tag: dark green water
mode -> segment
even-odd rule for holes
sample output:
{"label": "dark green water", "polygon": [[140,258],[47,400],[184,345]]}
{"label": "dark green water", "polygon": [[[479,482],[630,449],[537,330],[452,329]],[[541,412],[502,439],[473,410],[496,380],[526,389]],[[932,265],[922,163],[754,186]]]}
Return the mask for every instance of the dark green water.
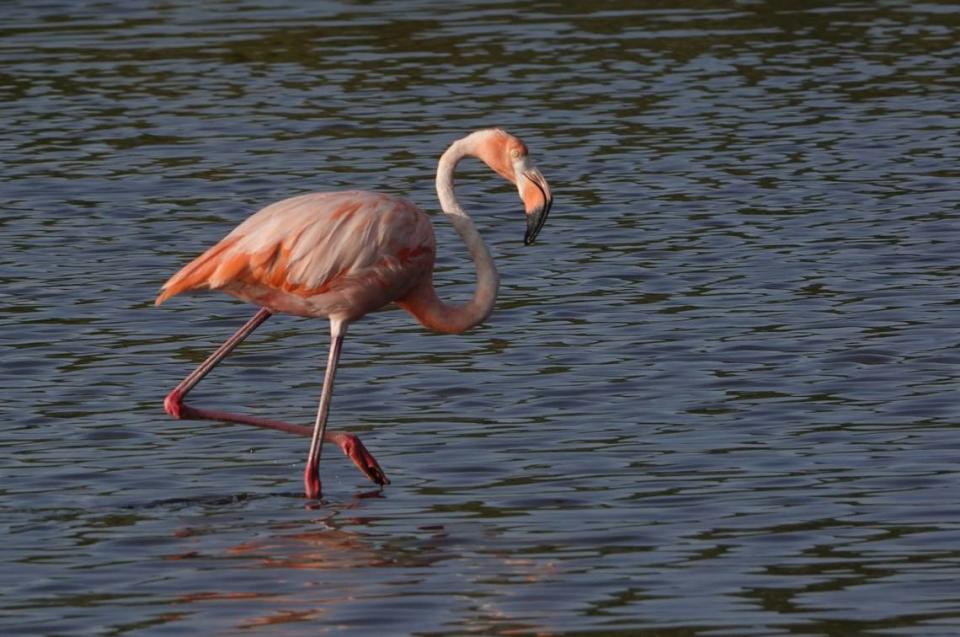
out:
{"label": "dark green water", "polygon": [[[960,267],[960,79],[960,8],[953,2],[403,2],[5,2],[0,27],[0,381],[4,424],[0,433],[0,631],[5,635],[454,635],[477,634],[948,636],[960,633]],[[364,188],[404,194],[435,212],[434,163],[446,145],[470,130],[501,124],[525,140],[554,189],[555,208],[536,246],[524,248],[521,207],[512,188],[473,164],[459,182],[460,193],[491,247],[503,279],[498,309],[487,325],[461,337],[428,334],[400,311],[379,312],[350,328],[333,406],[332,425],[359,432],[394,482],[377,492],[333,450],[324,454],[324,501],[310,506],[299,494],[306,440],[232,425],[169,420],[159,407],[164,393],[252,313],[252,308],[217,294],[178,299],[154,309],[151,299],[168,275],[264,204],[310,190]],[[326,353],[326,323],[277,316],[196,391],[198,402],[311,423]],[[451,228],[438,216],[441,294],[462,299],[471,291],[472,269]]]}

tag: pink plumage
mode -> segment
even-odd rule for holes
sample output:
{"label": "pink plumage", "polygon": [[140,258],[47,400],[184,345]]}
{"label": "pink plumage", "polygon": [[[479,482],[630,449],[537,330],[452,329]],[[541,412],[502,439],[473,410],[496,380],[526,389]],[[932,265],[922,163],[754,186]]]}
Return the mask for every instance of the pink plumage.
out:
{"label": "pink plumage", "polygon": [[327,316],[349,321],[401,297],[432,270],[435,247],[433,228],[427,215],[403,198],[370,192],[349,191],[345,192],[306,194],[274,203],[251,216],[220,241],[169,279],[157,300],[158,304],[176,294],[199,289],[217,289],[274,311],[305,316]]}

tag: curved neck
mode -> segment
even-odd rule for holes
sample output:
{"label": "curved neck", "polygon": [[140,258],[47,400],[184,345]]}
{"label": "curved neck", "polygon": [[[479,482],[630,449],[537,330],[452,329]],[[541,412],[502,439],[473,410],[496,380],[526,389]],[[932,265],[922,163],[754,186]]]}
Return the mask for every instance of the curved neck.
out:
{"label": "curved neck", "polygon": [[468,248],[475,265],[477,276],[476,288],[471,299],[464,305],[449,305],[438,299],[431,279],[426,280],[400,303],[428,328],[447,333],[462,333],[483,322],[492,312],[499,284],[499,276],[488,249],[482,240],[472,220],[459,203],[454,193],[454,171],[460,160],[467,156],[476,156],[473,140],[469,136],[454,143],[440,158],[436,180],[437,191],[442,210],[448,217]]}

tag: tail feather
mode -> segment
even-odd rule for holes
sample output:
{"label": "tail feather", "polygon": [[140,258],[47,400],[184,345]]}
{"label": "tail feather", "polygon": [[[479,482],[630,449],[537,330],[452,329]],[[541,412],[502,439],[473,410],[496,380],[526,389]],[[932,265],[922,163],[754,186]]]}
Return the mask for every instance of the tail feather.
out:
{"label": "tail feather", "polygon": [[[223,285],[228,281],[222,280],[212,282],[211,280],[223,264],[224,253],[236,243],[236,239],[226,239],[212,247],[189,263],[175,274],[162,286],[161,291],[155,301],[155,305],[159,305],[168,299],[174,296],[190,290],[215,288]],[[215,277],[219,280],[224,277]]]}

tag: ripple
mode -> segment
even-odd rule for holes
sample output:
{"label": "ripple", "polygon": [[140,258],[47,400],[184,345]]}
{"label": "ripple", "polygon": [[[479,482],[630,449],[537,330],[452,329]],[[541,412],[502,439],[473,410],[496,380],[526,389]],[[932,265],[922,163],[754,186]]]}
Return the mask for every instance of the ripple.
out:
{"label": "ripple", "polygon": [[[4,633],[152,633],[183,628],[213,634],[244,631],[459,634],[657,631],[665,635],[882,633],[950,635],[957,623],[956,390],[957,221],[956,8],[944,3],[806,7],[740,3],[734,7],[524,6],[509,2],[370,4],[335,2],[299,7],[246,0],[228,5],[13,3],[0,27],[0,112],[8,133],[0,143],[6,211],[0,222],[4,432],[2,626]],[[265,203],[300,192],[351,187],[403,193],[432,212],[434,160],[449,142],[469,129],[499,124],[523,136],[555,190],[555,210],[535,249],[521,246],[523,222],[514,193],[467,162],[457,188],[495,255],[503,280],[497,310],[486,325],[460,337],[429,334],[398,311],[375,313],[351,328],[338,378],[331,425],[359,432],[394,482],[376,491],[336,453],[324,454],[324,500],[309,504],[298,495],[304,440],[227,424],[167,420],[159,405],[164,393],[251,314],[250,308],[211,293],[154,309],[152,298],[166,276]],[[277,316],[196,390],[196,401],[310,424],[328,341],[325,323]],[[438,288],[449,299],[469,296],[473,271],[451,228],[438,218]]]}

